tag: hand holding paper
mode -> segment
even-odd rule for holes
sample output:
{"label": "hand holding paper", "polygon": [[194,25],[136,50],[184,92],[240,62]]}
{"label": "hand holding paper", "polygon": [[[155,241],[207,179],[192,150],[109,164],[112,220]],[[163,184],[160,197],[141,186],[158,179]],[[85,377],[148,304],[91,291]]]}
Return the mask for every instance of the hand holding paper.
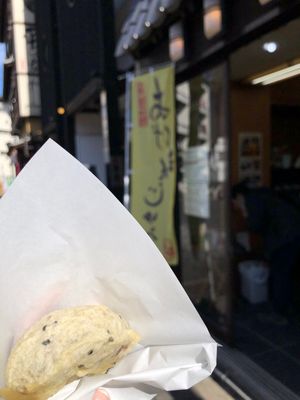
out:
{"label": "hand holding paper", "polygon": [[135,220],[98,179],[53,141],[48,141],[23,170],[1,201],[0,209],[1,269],[0,291],[4,300],[0,304],[1,331],[0,336],[0,384],[4,386],[4,372],[8,356],[13,345],[26,329],[47,313],[58,309],[93,304],[104,304],[125,318],[133,329],[141,335],[141,343],[118,364],[105,375],[83,378],[79,384],[70,384],[52,398],[62,400],[73,391],[72,399],[92,399],[94,391],[99,387],[106,388],[112,399],[151,399],[158,389],[171,390],[186,389],[210,375],[216,364],[216,345],[189,299],[156,247]]}

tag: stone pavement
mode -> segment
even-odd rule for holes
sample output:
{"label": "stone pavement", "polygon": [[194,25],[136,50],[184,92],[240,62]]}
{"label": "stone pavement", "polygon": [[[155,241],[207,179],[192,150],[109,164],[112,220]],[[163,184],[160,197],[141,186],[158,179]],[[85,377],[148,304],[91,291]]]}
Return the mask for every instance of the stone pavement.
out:
{"label": "stone pavement", "polygon": [[235,316],[236,332],[235,342],[236,348],[242,352],[258,365],[300,397],[300,323],[290,321],[286,325],[279,324],[269,319],[270,309],[270,305],[266,304],[253,306],[242,301]]}

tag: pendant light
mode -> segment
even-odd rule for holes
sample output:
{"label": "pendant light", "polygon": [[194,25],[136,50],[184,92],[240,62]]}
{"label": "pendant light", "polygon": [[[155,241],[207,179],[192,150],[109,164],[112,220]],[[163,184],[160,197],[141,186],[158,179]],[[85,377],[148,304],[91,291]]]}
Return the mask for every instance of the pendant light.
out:
{"label": "pendant light", "polygon": [[220,3],[220,0],[204,0],[203,4],[204,18],[204,34],[207,39],[210,39],[217,35],[217,34],[221,32],[222,28],[222,11]]}

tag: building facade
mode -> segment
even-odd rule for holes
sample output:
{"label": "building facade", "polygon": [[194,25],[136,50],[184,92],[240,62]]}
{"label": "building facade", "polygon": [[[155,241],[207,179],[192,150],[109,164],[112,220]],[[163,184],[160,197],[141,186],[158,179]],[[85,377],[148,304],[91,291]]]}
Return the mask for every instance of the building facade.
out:
{"label": "building facade", "polygon": [[[298,128],[297,115],[299,111],[299,63],[300,49],[296,38],[299,34],[300,1],[253,0],[229,2],[220,0],[186,1],[144,0],[134,5],[122,27],[115,54],[119,61],[129,56],[133,59],[133,68],[127,69],[138,76],[170,64],[175,66],[175,74],[178,178],[176,204],[173,217],[178,221],[177,236],[180,256],[178,266],[184,287],[215,334],[245,350],[261,365],[266,365],[265,358],[246,348],[247,341],[263,347],[266,339],[272,343],[276,326],[275,320],[271,321],[272,291],[269,287],[272,281],[272,262],[262,241],[263,236],[252,233],[232,208],[231,192],[236,183],[246,182],[249,188],[268,188],[280,200],[297,202],[300,197],[299,174]],[[300,279],[295,265],[293,278],[293,307],[299,310],[298,290]],[[271,364],[268,369],[297,392],[297,383],[288,377],[283,377]],[[261,277],[261,287],[255,286],[255,272]],[[288,328],[298,333],[295,322],[287,322]],[[274,357],[284,353],[283,347]],[[256,334],[263,340],[253,340]],[[292,363],[297,362],[290,353]],[[245,289],[251,287],[252,295]]]}
{"label": "building facade", "polygon": [[79,1],[47,1],[35,1],[38,50],[41,88],[42,122],[44,135],[54,138],[65,148],[95,173],[103,183],[108,185],[115,195],[121,198],[122,194],[122,174],[119,168],[122,150],[122,135],[118,110],[118,86],[114,50],[114,10],[113,3],[99,0],[91,2]]}
{"label": "building facade", "polygon": [[[0,2],[1,19],[0,26],[1,35],[0,40],[6,44],[6,58],[4,62],[4,100],[9,104],[12,123],[12,132],[22,137],[33,138],[32,142],[39,142],[42,133],[40,119],[41,113],[39,73],[37,47],[34,10],[32,1],[16,0],[8,0]],[[25,163],[30,154],[21,154],[23,159],[21,163]]]}
{"label": "building facade", "polygon": [[[0,40],[6,43],[7,56],[5,61],[4,84],[4,97],[10,106],[13,132],[21,136],[28,136],[30,140],[24,151],[18,150],[22,166],[49,137],[54,139],[90,169],[120,198],[122,197],[123,176],[122,171],[122,131],[119,119],[118,106],[118,84],[114,51],[114,3],[100,0],[88,3],[84,1],[47,1],[2,0],[0,4],[1,19],[0,23],[1,33]],[[116,5],[122,7],[122,1]]]}

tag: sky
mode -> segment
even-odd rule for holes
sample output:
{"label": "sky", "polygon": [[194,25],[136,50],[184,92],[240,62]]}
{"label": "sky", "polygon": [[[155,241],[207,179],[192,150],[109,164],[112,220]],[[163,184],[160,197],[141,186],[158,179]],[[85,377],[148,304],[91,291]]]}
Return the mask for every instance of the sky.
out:
{"label": "sky", "polygon": [[0,97],[2,97],[3,91],[3,63],[5,56],[5,47],[3,43],[0,43]]}

